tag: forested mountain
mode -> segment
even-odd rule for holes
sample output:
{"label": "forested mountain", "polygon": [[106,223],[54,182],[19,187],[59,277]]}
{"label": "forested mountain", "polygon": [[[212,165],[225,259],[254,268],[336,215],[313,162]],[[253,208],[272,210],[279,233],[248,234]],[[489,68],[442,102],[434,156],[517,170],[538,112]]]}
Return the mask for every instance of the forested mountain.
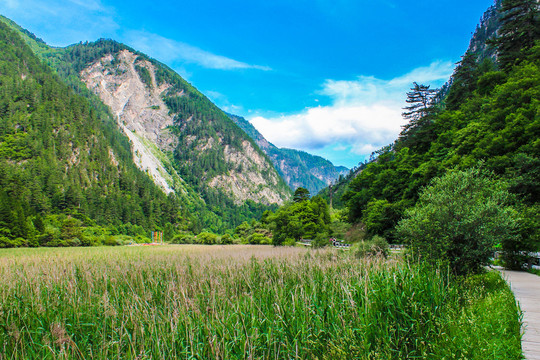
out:
{"label": "forested mountain", "polygon": [[[473,34],[464,58],[462,64],[471,64],[475,66],[480,63],[484,62],[483,66],[494,70],[494,64],[496,61],[496,48],[489,40],[494,37],[501,24],[501,15],[500,10],[502,0],[496,0],[494,4],[485,11]],[[363,170],[367,163],[360,163],[359,166],[349,172],[345,177],[341,178],[330,186],[322,189],[320,195],[328,201],[332,198],[333,205],[339,208],[345,207],[346,203],[341,197],[348,191],[350,182]],[[457,101],[462,100],[460,92],[469,90],[463,88],[463,83],[459,82],[455,84],[453,75],[446,84],[439,91],[439,99],[445,98],[445,102],[448,102],[448,97],[451,87],[453,93],[450,97],[450,104],[454,101],[451,99],[455,96]],[[380,149],[372,154],[372,158],[369,162],[373,161],[377,156],[391,149],[391,147]],[[473,83],[473,80],[467,83]]]}
{"label": "forested mountain", "polygon": [[481,19],[474,32],[469,45],[468,52],[471,52],[477,55],[478,59],[481,61],[486,58],[490,58],[495,61],[496,59],[495,52],[496,54],[496,48],[491,44],[489,40],[494,38],[495,35],[501,24],[501,12],[500,12],[502,0],[496,0],[494,4],[486,10]]}
{"label": "forested mountain", "polygon": [[495,47],[497,62],[493,63],[488,56],[483,59],[468,51],[455,70],[448,96],[442,99],[430,101],[427,106],[421,105],[420,95],[431,97],[422,86],[415,84],[408,96],[410,102],[419,105],[409,117],[410,121],[394,144],[381,150],[376,160],[368,164],[348,185],[349,189],[345,195],[351,221],[363,223],[368,233],[383,235],[392,240],[394,235],[394,227],[405,211],[416,203],[420,189],[424,187],[435,177],[440,176],[453,169],[465,169],[473,167],[481,167],[509,184],[510,190],[515,195],[515,206],[521,214],[521,237],[530,246],[539,248],[540,180],[540,30],[538,2],[529,0],[505,0],[501,6],[501,21],[496,38],[491,40]]}
{"label": "forested mountain", "polygon": [[255,128],[252,124],[242,117],[229,114],[230,118],[243,130],[250,136],[272,161],[275,167],[292,190],[302,187],[308,189],[311,194],[317,194],[319,191],[349,172],[348,168],[341,166],[335,166],[329,161],[319,156],[312,155],[303,151],[283,148],[279,148],[266,140]]}
{"label": "forested mountain", "polygon": [[134,165],[128,139],[119,132],[113,119],[105,113],[95,108],[84,98],[77,95],[35,55],[16,32],[0,20],[0,246],[35,245],[84,244],[84,236],[72,236],[80,224],[111,226],[111,231],[134,235],[139,234],[146,229],[169,226],[189,226],[189,217],[184,206],[173,196],[168,196],[157,187],[148,176]]}
{"label": "forested mountain", "polygon": [[2,19],[16,30],[39,57],[53,68],[64,82],[91,102],[92,106],[113,117],[130,141],[133,158],[138,167],[152,177],[165,193],[173,193],[201,220],[198,226],[216,230],[234,226],[252,217],[258,216],[271,205],[280,204],[290,197],[291,192],[266,156],[250,138],[235,125],[233,121],[192,86],[166,66],[122,44],[109,40],[100,40],[94,43],[82,43],[63,48],[53,48],[9,20]]}
{"label": "forested mountain", "polygon": [[[107,40],[61,48],[53,48],[6,18],[1,18],[3,44],[1,82],[2,100],[0,146],[0,216],[1,246],[36,245],[75,245],[112,235],[148,236],[150,230],[165,229],[169,239],[176,231],[223,231],[260,215],[288,198],[291,193],[264,153],[223,113],[194,88],[165,66],[121,44]],[[120,88],[128,89],[123,93],[114,92]]]}

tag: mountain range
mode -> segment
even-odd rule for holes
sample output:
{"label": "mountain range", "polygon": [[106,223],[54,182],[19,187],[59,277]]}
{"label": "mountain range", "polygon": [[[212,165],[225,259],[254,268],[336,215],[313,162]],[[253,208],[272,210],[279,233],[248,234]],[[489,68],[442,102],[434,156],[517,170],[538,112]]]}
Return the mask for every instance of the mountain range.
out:
{"label": "mountain range", "polygon": [[341,176],[348,174],[349,169],[342,166],[335,166],[329,161],[321,157],[310,154],[306,152],[293,149],[279,148],[265,139],[261,133],[257,131],[255,127],[245,119],[239,116],[229,114],[229,116],[240,128],[246,132],[267,155],[271,160],[279,173],[287,183],[292,190],[301,187],[308,189],[313,196],[334,182]]}
{"label": "mountain range", "polygon": [[[7,18],[1,17],[6,38],[22,41],[29,50],[24,53],[36,63],[42,62],[43,70],[54,75],[54,81],[66,84],[75,97],[84,99],[101,124],[106,124],[110,133],[121,141],[131,153],[131,159],[123,158],[123,162],[129,162],[147,176],[164,195],[173,194],[190,219],[186,222],[196,227],[223,230],[259,214],[270,207],[280,205],[289,200],[293,189],[304,187],[314,194],[348,170],[333,166],[328,160],[299,151],[278,148],[267,142],[246,119],[224,113],[194,87],[165,65],[123,44],[110,40],[101,39],[95,42],[80,43],[63,48],[51,47],[34,35]],[[101,139],[101,145],[108,148],[110,164],[120,164],[117,153],[105,139]],[[71,147],[72,158],[83,152],[79,147]],[[58,129],[59,135],[63,135],[64,129]],[[21,73],[21,77],[29,76]]]}

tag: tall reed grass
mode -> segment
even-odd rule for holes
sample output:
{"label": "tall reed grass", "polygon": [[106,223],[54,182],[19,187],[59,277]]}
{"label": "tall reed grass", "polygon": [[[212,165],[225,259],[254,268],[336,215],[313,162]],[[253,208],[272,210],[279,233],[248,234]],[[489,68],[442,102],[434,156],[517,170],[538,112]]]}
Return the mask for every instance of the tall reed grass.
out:
{"label": "tall reed grass", "polygon": [[520,359],[519,315],[512,294],[497,274],[491,273],[459,281],[450,280],[447,275],[418,264],[410,264],[396,260],[362,260],[331,250],[316,251],[294,248],[278,248],[259,246],[166,246],[160,247],[87,248],[71,249],[15,249],[0,252],[0,352],[2,359],[355,359]]}

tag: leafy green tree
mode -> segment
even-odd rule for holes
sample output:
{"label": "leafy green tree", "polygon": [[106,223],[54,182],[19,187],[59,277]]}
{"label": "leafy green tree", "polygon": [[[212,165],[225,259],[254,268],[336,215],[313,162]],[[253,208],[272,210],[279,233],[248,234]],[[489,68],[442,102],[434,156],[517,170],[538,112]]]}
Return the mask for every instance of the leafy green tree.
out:
{"label": "leafy green tree", "polygon": [[489,262],[494,246],[505,241],[519,241],[517,212],[510,204],[511,198],[507,183],[493,178],[491,174],[479,168],[471,168],[463,171],[452,171],[441,177],[433,179],[430,185],[421,192],[419,200],[415,206],[407,211],[404,219],[400,221],[396,229],[398,236],[411,246],[413,254],[427,261],[447,263],[455,274],[478,273]]}
{"label": "leafy green tree", "polygon": [[363,212],[362,221],[369,236],[377,235],[381,235],[388,239],[393,237],[393,228],[400,218],[400,214],[396,210],[396,206],[386,200],[373,200],[368,203],[365,210]]}
{"label": "leafy green tree", "polygon": [[302,238],[314,239],[318,234],[328,233],[328,226],[331,220],[327,203],[322,197],[316,197],[315,198],[298,202],[294,202],[281,208],[273,215],[268,216],[267,219],[273,232],[272,244],[276,245],[280,245],[287,241],[298,240]]}
{"label": "leafy green tree", "polygon": [[217,244],[218,242],[219,237],[215,234],[207,232],[203,232],[199,234],[198,234],[196,238],[197,239],[197,243],[201,244],[210,245]]}

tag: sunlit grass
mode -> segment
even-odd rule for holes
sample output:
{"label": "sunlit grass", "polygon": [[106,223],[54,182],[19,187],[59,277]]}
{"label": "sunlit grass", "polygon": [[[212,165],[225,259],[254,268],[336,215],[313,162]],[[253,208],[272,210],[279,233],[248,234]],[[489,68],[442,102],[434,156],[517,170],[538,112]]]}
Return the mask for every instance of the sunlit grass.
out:
{"label": "sunlit grass", "polygon": [[493,273],[457,282],[448,280],[446,274],[396,260],[359,260],[335,250],[316,251],[297,248],[258,246],[185,246],[54,249],[16,249],[0,251],[0,337],[2,358],[39,359],[43,358],[232,359],[391,359],[413,358],[446,359],[519,359],[520,348],[517,312],[512,295],[498,275]]}

